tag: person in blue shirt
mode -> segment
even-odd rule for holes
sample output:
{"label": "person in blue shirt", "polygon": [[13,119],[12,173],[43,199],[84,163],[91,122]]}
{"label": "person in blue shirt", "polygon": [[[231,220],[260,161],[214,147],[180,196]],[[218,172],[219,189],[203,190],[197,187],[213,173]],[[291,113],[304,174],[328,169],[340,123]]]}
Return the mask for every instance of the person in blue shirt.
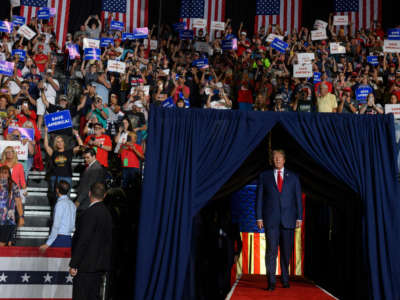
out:
{"label": "person in blue shirt", "polygon": [[70,189],[70,184],[64,180],[60,180],[57,185],[56,190],[57,195],[58,199],[54,210],[54,218],[52,228],[50,234],[46,243],[40,246],[40,251],[42,252],[46,251],[48,247],[57,248],[67,248],[71,247],[71,243],[72,239],[71,236],[75,226],[76,207],[74,203],[71,201],[67,195]]}

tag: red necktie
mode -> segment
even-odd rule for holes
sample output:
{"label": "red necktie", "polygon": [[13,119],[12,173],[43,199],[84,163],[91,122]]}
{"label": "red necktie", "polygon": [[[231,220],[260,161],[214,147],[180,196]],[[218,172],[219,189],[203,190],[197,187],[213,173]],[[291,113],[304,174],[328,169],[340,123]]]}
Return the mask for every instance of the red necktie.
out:
{"label": "red necktie", "polygon": [[282,192],[283,178],[282,180],[281,172],[282,171],[278,170],[277,179],[277,184],[279,192]]}

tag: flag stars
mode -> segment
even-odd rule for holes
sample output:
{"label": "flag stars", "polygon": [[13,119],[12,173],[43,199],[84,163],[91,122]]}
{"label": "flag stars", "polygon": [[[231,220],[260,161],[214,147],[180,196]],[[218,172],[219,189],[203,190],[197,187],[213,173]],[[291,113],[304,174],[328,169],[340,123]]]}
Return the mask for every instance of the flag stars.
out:
{"label": "flag stars", "polygon": [[66,278],[66,283],[72,283],[73,282],[73,278],[69,273],[68,276],[64,277]]}
{"label": "flag stars", "polygon": [[9,276],[6,276],[4,272],[0,275],[0,282],[7,282],[7,277]]}
{"label": "flag stars", "polygon": [[21,277],[22,283],[27,282],[25,283],[29,283],[30,276],[26,273],[22,276]]}
{"label": "flag stars", "polygon": [[51,281],[53,277],[54,276],[51,276],[48,272],[44,277],[43,275],[44,281],[44,283],[49,282],[47,283],[51,283]]}

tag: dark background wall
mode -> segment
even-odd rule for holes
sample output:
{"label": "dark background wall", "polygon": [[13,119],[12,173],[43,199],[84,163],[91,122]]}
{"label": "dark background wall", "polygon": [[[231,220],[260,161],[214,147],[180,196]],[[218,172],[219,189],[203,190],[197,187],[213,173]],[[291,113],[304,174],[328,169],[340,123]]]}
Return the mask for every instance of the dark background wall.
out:
{"label": "dark background wall", "polygon": [[[252,32],[256,7],[256,0],[249,0],[245,1],[239,0],[226,0],[226,18],[232,19],[234,26],[238,27],[241,21],[248,31]],[[83,24],[88,15],[93,14],[99,14],[101,10],[101,0],[71,0],[70,13],[69,31],[74,31],[78,29],[80,24]],[[303,25],[307,26],[311,26],[316,18],[327,20],[329,13],[333,11],[333,0],[322,1],[310,0],[303,0],[303,10],[302,15]],[[180,4],[182,0],[162,0],[162,23],[175,23],[179,18]],[[395,7],[397,1],[393,0],[382,0],[383,26],[386,28],[400,25],[396,13],[398,11]],[[159,0],[149,0],[149,20],[150,24],[157,24],[159,15]],[[0,11],[0,19],[8,18],[10,8],[8,0],[1,0]]]}

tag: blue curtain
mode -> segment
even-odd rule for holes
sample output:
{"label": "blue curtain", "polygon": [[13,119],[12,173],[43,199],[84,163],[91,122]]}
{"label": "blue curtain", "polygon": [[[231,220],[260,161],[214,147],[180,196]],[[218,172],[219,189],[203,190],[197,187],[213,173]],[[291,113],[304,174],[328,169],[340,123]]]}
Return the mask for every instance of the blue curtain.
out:
{"label": "blue curtain", "polygon": [[234,173],[273,127],[279,122],[315,160],[361,195],[365,206],[364,222],[369,274],[374,299],[398,299],[400,284],[400,257],[397,253],[400,245],[399,187],[396,181],[396,167],[394,127],[392,116],[350,116],[330,114],[290,113],[166,109],[152,107],[149,120],[149,130],[139,227],[135,288],[135,300],[182,299],[185,278],[189,260],[193,217],[212,197]]}

